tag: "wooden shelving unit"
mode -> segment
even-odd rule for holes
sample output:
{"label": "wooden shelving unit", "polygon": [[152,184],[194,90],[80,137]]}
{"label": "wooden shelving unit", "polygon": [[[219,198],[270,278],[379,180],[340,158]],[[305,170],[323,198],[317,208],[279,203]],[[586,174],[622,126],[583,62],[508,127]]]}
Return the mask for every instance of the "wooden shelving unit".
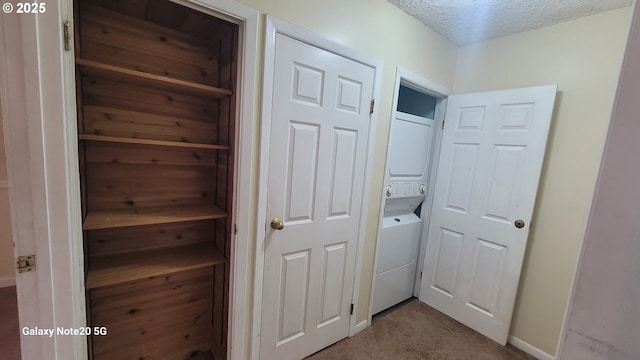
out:
{"label": "wooden shelving unit", "polygon": [[164,358],[187,359],[199,356],[226,359],[228,316],[234,153],[236,67],[238,26],[167,0],[77,0],[75,4],[75,45],[79,151],[85,256],[88,324],[109,327],[109,335],[89,338],[89,358],[94,360]]}

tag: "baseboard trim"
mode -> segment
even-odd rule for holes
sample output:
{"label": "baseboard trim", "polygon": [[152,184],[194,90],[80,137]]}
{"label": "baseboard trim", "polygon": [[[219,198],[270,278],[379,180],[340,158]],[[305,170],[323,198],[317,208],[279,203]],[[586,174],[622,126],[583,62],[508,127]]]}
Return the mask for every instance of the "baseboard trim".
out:
{"label": "baseboard trim", "polygon": [[366,319],[361,322],[355,325],[355,326],[351,335],[349,336],[353,336],[362,331],[369,326],[369,322]]}
{"label": "baseboard trim", "polygon": [[508,343],[520,350],[534,357],[539,360],[555,360],[555,357],[535,347],[516,337],[510,335],[508,339]]}
{"label": "baseboard trim", "polygon": [[0,277],[0,288],[8,287],[17,285],[16,284],[16,281],[15,276],[7,276],[3,277]]}

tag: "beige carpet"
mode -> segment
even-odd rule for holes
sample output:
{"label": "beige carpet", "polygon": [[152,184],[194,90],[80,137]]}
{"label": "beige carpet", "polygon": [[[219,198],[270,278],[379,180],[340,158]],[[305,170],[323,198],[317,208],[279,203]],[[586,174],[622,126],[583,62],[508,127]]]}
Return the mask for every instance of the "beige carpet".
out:
{"label": "beige carpet", "polygon": [[510,346],[503,347],[450,318],[414,299],[374,319],[372,325],[355,336],[341,341],[307,358],[309,360],[447,360],[535,360],[534,358]]}

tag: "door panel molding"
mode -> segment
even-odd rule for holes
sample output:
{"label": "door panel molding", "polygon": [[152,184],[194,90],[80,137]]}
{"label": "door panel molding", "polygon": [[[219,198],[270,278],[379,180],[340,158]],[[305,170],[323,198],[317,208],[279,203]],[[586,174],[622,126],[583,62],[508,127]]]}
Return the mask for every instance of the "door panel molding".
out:
{"label": "door panel molding", "polygon": [[[438,168],[434,199],[431,208],[431,222],[428,226],[428,238],[420,295],[420,300],[499,343],[506,343],[529,230],[525,224],[530,222],[535,202],[557,87],[549,85],[535,87],[468,94],[454,95],[449,98]],[[442,235],[444,231],[458,233],[461,240],[460,251],[444,251]]]}
{"label": "door panel molding", "polygon": [[[264,74],[262,94],[262,113],[260,135],[260,145],[258,200],[256,231],[255,273],[254,285],[251,359],[258,359],[260,352],[260,337],[263,288],[263,273],[265,258],[267,215],[267,192],[269,161],[269,141],[271,129],[271,115],[273,96],[271,92],[274,82],[275,48],[276,35],[281,34],[299,41],[336,54],[343,57],[368,66],[374,69],[374,79],[373,90],[374,98],[379,98],[382,72],[382,61],[342,45],[337,44],[314,33],[271,16],[267,15],[265,34]],[[373,152],[378,111],[377,105],[370,116],[369,131],[367,142],[367,158],[365,164],[363,199],[360,205],[362,217],[366,218],[367,214],[373,163]],[[358,229],[353,296],[352,302],[357,307],[362,267],[366,221],[361,221]],[[342,83],[340,101],[336,106],[347,113],[355,111],[353,107],[355,93],[358,89],[357,83],[345,78]],[[350,320],[350,337],[364,328],[361,324],[356,324],[357,308]],[[304,98],[310,107],[312,98],[299,96],[313,94],[312,87],[301,87],[298,94],[300,99]],[[309,74],[305,74],[309,78],[313,77]],[[307,85],[303,81],[300,85]],[[316,214],[323,216],[327,214]]]}

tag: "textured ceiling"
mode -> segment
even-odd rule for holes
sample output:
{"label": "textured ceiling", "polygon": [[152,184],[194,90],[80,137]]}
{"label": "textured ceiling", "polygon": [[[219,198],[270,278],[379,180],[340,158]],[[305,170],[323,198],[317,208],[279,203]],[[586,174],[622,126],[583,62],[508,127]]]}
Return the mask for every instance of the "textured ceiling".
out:
{"label": "textured ceiling", "polygon": [[476,42],[513,34],[534,29],[561,22],[595,14],[601,12],[631,5],[632,0],[388,0],[390,2],[430,27],[458,46],[463,46]]}

